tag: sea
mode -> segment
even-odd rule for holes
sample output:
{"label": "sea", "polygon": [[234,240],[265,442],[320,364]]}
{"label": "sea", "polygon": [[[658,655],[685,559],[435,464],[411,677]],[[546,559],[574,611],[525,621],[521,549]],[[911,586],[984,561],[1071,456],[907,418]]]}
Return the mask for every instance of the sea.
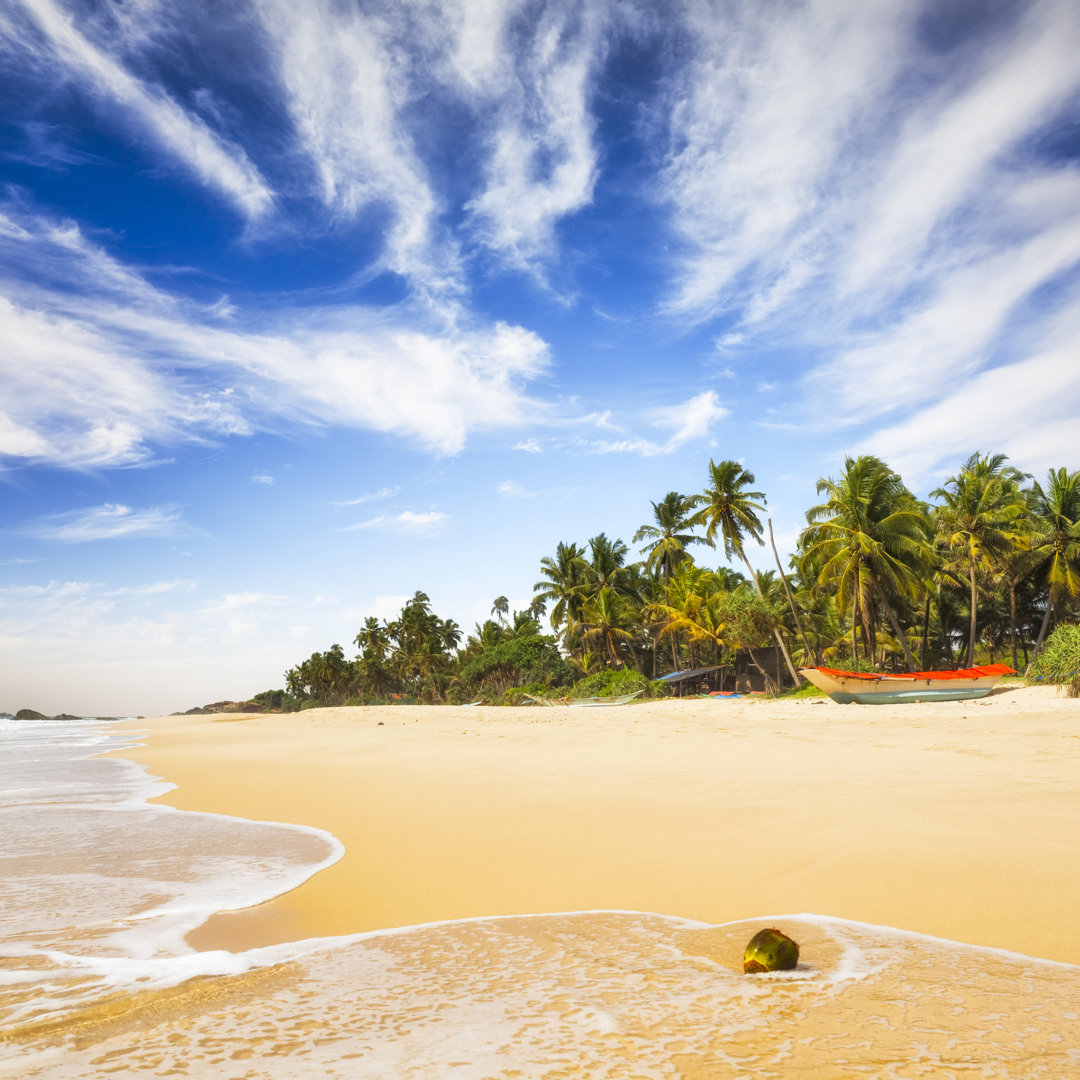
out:
{"label": "sea", "polygon": [[[103,721],[22,721],[0,718],[0,1078],[172,1077],[241,1080],[337,1077],[358,1080],[511,1080],[907,1077],[1080,1078],[1080,967],[814,914],[769,915],[718,925],[635,911],[589,911],[464,920],[280,944],[239,953],[194,950],[184,938],[214,913],[256,905],[291,889],[343,856],[343,846],[330,834],[311,828],[182,811],[148,801],[171,787],[125,758],[99,756],[132,745],[138,734]],[[800,942],[800,963],[794,971],[746,976],[740,967],[745,942],[764,926],[776,926]]]}

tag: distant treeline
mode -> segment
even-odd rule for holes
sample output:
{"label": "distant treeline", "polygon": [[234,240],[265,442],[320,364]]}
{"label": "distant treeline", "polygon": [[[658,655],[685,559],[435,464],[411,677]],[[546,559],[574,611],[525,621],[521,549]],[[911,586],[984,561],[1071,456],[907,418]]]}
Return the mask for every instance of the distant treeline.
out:
{"label": "distant treeline", "polygon": [[[1080,472],[1052,469],[1042,483],[1012,467],[1003,454],[975,454],[925,502],[916,498],[887,464],[872,456],[848,457],[840,474],[817,481],[820,502],[806,512],[807,523],[787,567],[782,568],[754,475],[737,461],[710,461],[702,494],[667,493],[631,539],[641,557],[631,562],[629,545],[602,532],[582,544],[562,542],[540,562],[540,576],[527,607],[513,611],[505,595],[495,599],[489,618],[464,639],[460,626],[433,613],[428,596],[418,591],[393,621],[368,618],[354,640],[358,655],[349,660],[340,644],[306,659],[285,673],[285,689],[257,694],[255,700],[276,708],[385,702],[516,702],[525,693],[583,696],[655,687],[651,680],[674,670],[728,663],[739,648],[757,665],[754,649],[776,645],[794,682],[798,666],[821,663],[851,669],[926,670],[1004,661],[1022,670],[1037,656],[1055,624],[1075,624],[1080,616]],[[766,544],[766,528],[776,569],[754,569],[746,546]],[[729,563],[712,570],[693,556],[719,547]]]}

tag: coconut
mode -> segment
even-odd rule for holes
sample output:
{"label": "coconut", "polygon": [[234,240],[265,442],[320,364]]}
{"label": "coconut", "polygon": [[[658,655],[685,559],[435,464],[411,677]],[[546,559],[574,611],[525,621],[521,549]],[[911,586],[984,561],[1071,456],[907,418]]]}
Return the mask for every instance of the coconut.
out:
{"label": "coconut", "polygon": [[760,931],[750,940],[744,953],[744,973],[764,973],[779,970],[790,970],[796,967],[799,956],[799,946],[795,941],[778,929],[768,928]]}

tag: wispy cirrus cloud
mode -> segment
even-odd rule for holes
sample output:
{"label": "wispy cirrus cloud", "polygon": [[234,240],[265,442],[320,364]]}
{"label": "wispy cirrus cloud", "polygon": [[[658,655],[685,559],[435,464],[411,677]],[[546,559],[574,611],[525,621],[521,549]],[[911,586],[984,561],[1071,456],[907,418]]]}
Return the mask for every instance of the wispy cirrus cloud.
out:
{"label": "wispy cirrus cloud", "polygon": [[142,135],[151,137],[173,160],[179,162],[201,183],[225,196],[248,218],[260,218],[272,208],[273,192],[242,149],[211,130],[204,121],[176,102],[160,85],[154,85],[132,74],[109,50],[84,34],[75,17],[53,0],[15,0],[23,19],[0,20],[0,29],[17,47],[32,53],[37,64],[49,67],[84,86],[102,107],[102,115],[111,118],[116,105]]}
{"label": "wispy cirrus cloud", "polygon": [[606,4],[551,3],[543,7],[526,35],[510,42],[510,18],[523,6],[518,3],[495,4],[485,15],[495,15],[483,33],[475,17],[463,16],[460,23],[456,68],[473,95],[486,103],[499,102],[486,121],[488,154],[484,170],[484,189],[467,204],[473,227],[482,243],[516,268],[538,272],[543,261],[556,253],[555,228],[560,220],[590,204],[598,170],[590,96],[594,77],[603,60],[609,14]]}
{"label": "wispy cirrus cloud", "polygon": [[179,508],[169,506],[136,509],[120,504],[107,503],[95,507],[42,516],[21,526],[18,531],[24,535],[44,540],[72,543],[139,537],[172,537],[191,529],[183,521]]}
{"label": "wispy cirrus cloud", "polygon": [[315,172],[321,201],[336,215],[347,219],[379,207],[389,209],[391,219],[384,238],[386,268],[409,278],[418,288],[444,300],[457,292],[459,272],[456,247],[446,236],[437,236],[437,215],[442,209],[403,114],[422,79],[410,46],[410,31],[417,30],[409,4],[359,8],[320,0],[299,4],[284,0],[262,0],[255,6],[276,58],[278,82],[301,146]]}
{"label": "wispy cirrus cloud", "polygon": [[400,492],[400,487],[384,487],[376,491],[363,494],[355,498],[347,500],[337,501],[332,505],[343,507],[359,505],[374,501],[379,501],[392,498]]}
{"label": "wispy cirrus cloud", "polygon": [[[746,354],[779,348],[803,355],[801,426],[862,429],[854,438],[862,447],[898,446],[894,433],[924,431],[924,417],[941,421],[940,401],[959,403],[969,388],[999,383],[990,373],[1013,368],[1019,358],[1061,355],[1041,326],[1056,305],[1066,308],[1080,299],[1080,191],[1072,155],[1053,148],[1080,92],[1080,71],[1070,58],[1080,43],[1080,8],[1063,0],[1004,6],[954,23],[937,7],[894,2],[851,7],[813,0],[784,7],[731,7],[704,1],[687,7],[693,55],[670,100],[673,143],[661,174],[661,192],[683,244],[666,313],[679,324],[706,322],[723,313],[731,326],[720,339]],[[998,436],[1031,429],[1030,419],[1014,411]],[[1080,397],[1066,380],[1059,388],[1071,416],[1080,410]]]}
{"label": "wispy cirrus cloud", "polygon": [[729,410],[721,405],[716,391],[705,391],[678,405],[658,407],[648,411],[646,417],[651,426],[670,429],[671,433],[664,441],[660,442],[638,436],[612,440],[579,440],[578,447],[588,453],[606,454],[613,453],[633,453],[648,457],[673,453],[688,443],[709,438],[715,423],[729,415]]}
{"label": "wispy cirrus cloud", "polygon": [[408,305],[381,310],[323,307],[262,316],[254,326],[222,325],[200,308],[151,285],[133,269],[123,267],[72,225],[13,211],[0,219],[0,369],[7,390],[0,411],[0,454],[10,459],[83,467],[134,465],[153,461],[156,446],[245,435],[284,416],[299,424],[340,424],[409,438],[440,453],[458,453],[471,432],[509,427],[544,409],[525,395],[525,386],[548,368],[548,346],[533,332],[503,323],[450,329]]}
{"label": "wispy cirrus cloud", "polygon": [[440,511],[417,512],[406,510],[396,514],[384,513],[359,523],[345,527],[345,531],[362,531],[369,530],[385,532],[419,535],[430,535],[442,530],[450,520],[449,515]]}

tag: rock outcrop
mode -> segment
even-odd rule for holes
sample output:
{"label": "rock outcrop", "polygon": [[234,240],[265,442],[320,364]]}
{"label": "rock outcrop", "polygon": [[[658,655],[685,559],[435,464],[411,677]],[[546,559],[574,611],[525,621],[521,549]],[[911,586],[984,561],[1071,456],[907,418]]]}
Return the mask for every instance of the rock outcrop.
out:
{"label": "rock outcrop", "polygon": [[266,711],[262,704],[252,701],[222,701],[172,714],[173,715],[209,715],[223,713],[261,713]]}
{"label": "rock outcrop", "polygon": [[15,719],[22,720],[47,720],[52,718],[31,709],[20,709],[15,715]]}

